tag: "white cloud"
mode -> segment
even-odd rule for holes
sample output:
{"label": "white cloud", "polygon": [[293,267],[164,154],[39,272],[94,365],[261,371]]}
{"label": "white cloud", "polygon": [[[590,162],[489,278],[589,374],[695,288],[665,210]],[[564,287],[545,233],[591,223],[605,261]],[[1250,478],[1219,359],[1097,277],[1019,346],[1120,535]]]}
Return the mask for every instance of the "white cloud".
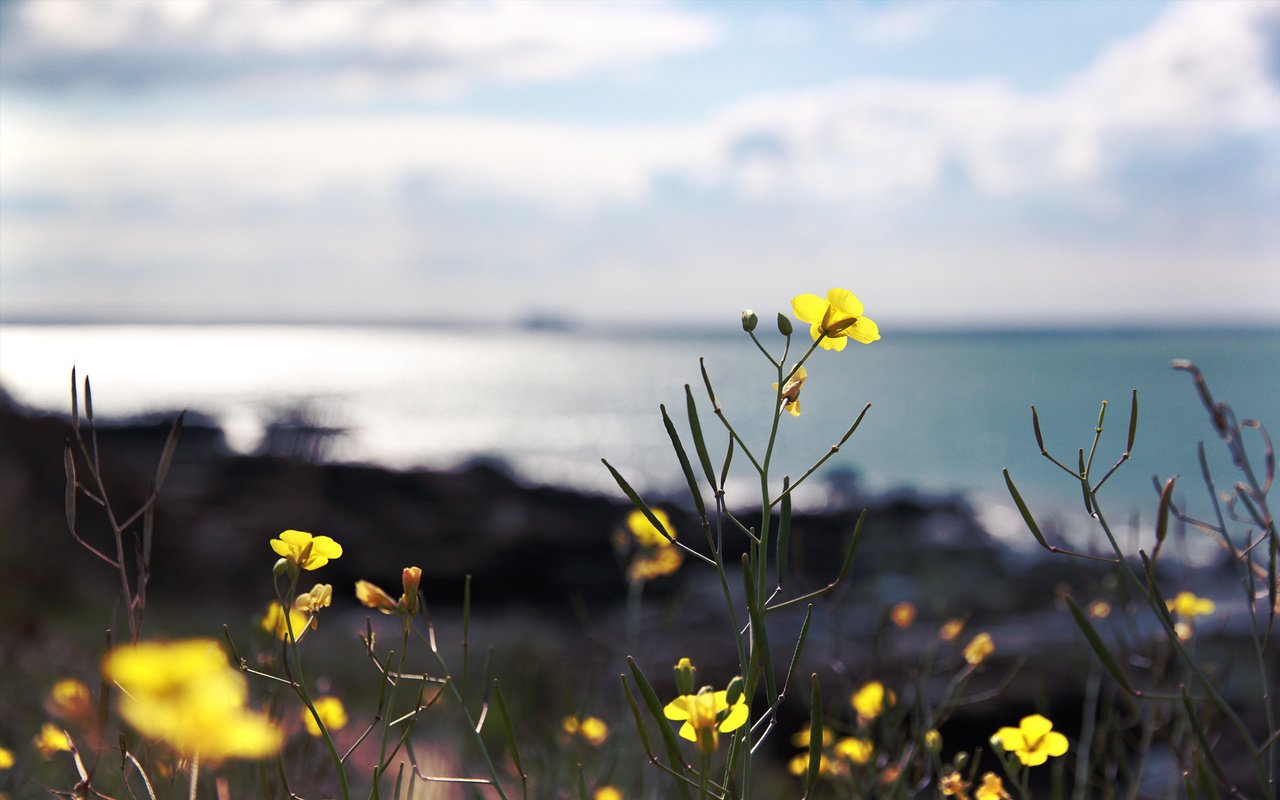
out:
{"label": "white cloud", "polygon": [[951,8],[951,4],[930,0],[916,0],[912,2],[898,3],[877,7],[867,4],[851,5],[846,10],[853,14],[852,26],[855,37],[864,41],[888,45],[900,45],[915,42],[933,33]]}
{"label": "white cloud", "polygon": [[0,59],[6,81],[14,85],[109,89],[166,88],[322,94],[449,93],[485,83],[525,83],[560,79],[596,71],[632,67],[660,57],[706,48],[721,34],[709,17],[657,2],[570,3],[536,0],[413,2],[405,0],[240,0],[231,3],[206,0],[41,0],[7,6]]}

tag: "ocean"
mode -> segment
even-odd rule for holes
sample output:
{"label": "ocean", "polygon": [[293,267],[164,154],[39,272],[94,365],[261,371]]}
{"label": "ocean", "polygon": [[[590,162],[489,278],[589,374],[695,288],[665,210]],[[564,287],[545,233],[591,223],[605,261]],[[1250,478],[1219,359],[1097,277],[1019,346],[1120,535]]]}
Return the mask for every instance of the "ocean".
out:
{"label": "ocean", "polygon": [[[99,416],[120,417],[190,409],[214,417],[235,449],[252,453],[261,443],[265,424],[293,413],[344,432],[333,440],[328,458],[398,467],[452,468],[479,459],[503,464],[524,481],[619,494],[600,459],[607,459],[637,487],[656,496],[683,490],[684,482],[658,412],[661,403],[687,435],[684,384],[692,386],[714,462],[721,463],[728,435],[711,411],[698,366],[702,357],[725,414],[756,454],[763,452],[771,418],[773,368],[735,324],[725,333],[674,330],[500,329],[359,325],[168,325],[0,324],[0,387],[18,403],[49,412],[67,411],[71,367],[92,379],[95,410]],[[868,403],[872,407],[848,444],[796,496],[801,507],[816,509],[831,501],[838,487],[934,494],[963,493],[993,527],[1024,537],[1001,477],[1007,467],[1033,508],[1083,518],[1078,483],[1041,456],[1032,432],[1030,405],[1038,408],[1046,448],[1069,464],[1093,439],[1101,401],[1109,402],[1094,474],[1104,471],[1124,450],[1132,389],[1139,391],[1139,424],[1133,455],[1103,490],[1104,509],[1112,519],[1150,519],[1157,501],[1151,478],[1181,475],[1178,496],[1190,509],[1207,508],[1197,460],[1197,441],[1204,440],[1221,484],[1235,479],[1188,374],[1170,368],[1173,359],[1190,359],[1203,370],[1214,396],[1280,433],[1280,329],[948,332],[897,332],[885,325],[882,341],[837,352],[818,351],[808,360],[801,415],[781,419],[772,475],[800,475],[830,448]],[[756,482],[739,451],[730,474],[728,501],[748,504],[756,497]],[[761,341],[777,350],[782,338],[762,319]],[[794,339],[798,349],[809,345],[802,331]],[[1251,448],[1261,458],[1261,438]]]}

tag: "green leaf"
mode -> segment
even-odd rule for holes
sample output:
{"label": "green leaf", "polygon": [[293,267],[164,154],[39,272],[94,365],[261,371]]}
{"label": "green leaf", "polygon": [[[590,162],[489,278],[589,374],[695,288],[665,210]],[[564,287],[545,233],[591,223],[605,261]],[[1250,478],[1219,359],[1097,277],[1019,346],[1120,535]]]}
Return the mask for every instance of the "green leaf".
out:
{"label": "green leaf", "polygon": [[1068,595],[1064,597],[1066,603],[1072,615],[1094,652],[1098,657],[1103,665],[1124,691],[1132,696],[1137,696],[1128,679],[1091,624],[1072,598]]}
{"label": "green leaf", "polygon": [[705,519],[706,511],[703,498],[692,469],[689,459],[681,441],[678,433],[663,404],[659,406],[664,425],[675,451],[683,473],[685,477],[699,516]]}

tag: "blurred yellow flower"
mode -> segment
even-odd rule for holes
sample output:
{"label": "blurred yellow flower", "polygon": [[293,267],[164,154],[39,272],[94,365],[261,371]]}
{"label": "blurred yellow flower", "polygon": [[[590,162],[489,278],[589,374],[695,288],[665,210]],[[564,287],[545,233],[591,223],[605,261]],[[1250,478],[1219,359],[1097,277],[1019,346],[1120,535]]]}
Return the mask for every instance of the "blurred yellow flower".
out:
{"label": "blurred yellow flower", "polygon": [[46,710],[53,716],[63,720],[84,723],[93,719],[95,713],[90,688],[78,679],[65,678],[55,682],[45,703]]}
{"label": "blurred yellow flower", "polygon": [[342,555],[343,551],[340,545],[329,536],[314,536],[310,533],[294,530],[286,530],[269,543],[276,554],[290,562],[294,567],[309,570],[316,570]]}
{"label": "blurred yellow flower", "polygon": [[671,538],[669,540],[639,509],[632,509],[627,518],[627,526],[639,546],[644,548],[663,547],[671,546],[677,534],[666,511],[656,508],[651,508],[653,515],[661,524]]}
{"label": "blurred yellow flower", "polygon": [[230,758],[263,758],[279,751],[284,737],[266,715],[247,710],[248,686],[244,676],[230,665],[218,642],[209,638],[170,642],[147,642],[116,648],[103,659],[103,674],[121,689],[120,715],[144,736],[162,741],[182,756],[196,756],[214,763]]}
{"label": "blurred yellow flower", "polygon": [[309,623],[308,616],[294,609],[289,610],[287,620],[281,604],[277,601],[271,601],[259,624],[261,629],[273,635],[282,640],[288,638],[291,625],[294,640],[300,639],[307,628]]}
{"label": "blurred yellow flower", "polygon": [[[790,737],[790,743],[794,746],[807,748],[810,743],[810,731],[808,726],[799,730]],[[829,727],[823,725],[822,734],[822,743],[823,747],[831,746],[835,739],[834,731]]]}
{"label": "blurred yellow flower", "polygon": [[896,695],[891,690],[887,690],[880,681],[871,681],[866,683],[851,696],[851,704],[860,719],[869,722],[880,716],[888,706],[893,705],[896,701]]}
{"label": "blurred yellow flower", "polygon": [[294,608],[299,611],[313,614],[318,613],[320,609],[330,607],[332,598],[332,586],[328,584],[316,584],[310,591],[297,596],[294,603]]}
{"label": "blurred yellow flower", "polygon": [[596,789],[593,795],[593,800],[624,800],[624,795],[620,790],[612,786],[604,786]]}
{"label": "blurred yellow flower", "polygon": [[[313,704],[325,728],[331,731],[341,730],[348,724],[348,717],[342,702],[338,697],[330,696],[323,696],[316,699]],[[322,733],[321,728],[310,710],[304,707],[301,712],[302,719],[307,733],[314,737],[320,737]]]}
{"label": "blurred yellow flower", "polygon": [[1040,714],[1033,714],[1023,718],[1017,728],[1009,727],[1002,727],[992,736],[991,741],[1000,745],[1004,750],[1017,756],[1023,765],[1034,766],[1044,764],[1049,757],[1061,756],[1068,751],[1068,741],[1064,735],[1053,730],[1052,722]]}
{"label": "blurred yellow flower", "polygon": [[985,772],[982,777],[982,782],[975,791],[974,796],[975,800],[1011,800],[1011,796],[1006,791],[1003,786],[1002,779],[997,775],[991,772]]}
{"label": "blurred yellow flower", "polygon": [[1188,641],[1194,634],[1194,628],[1190,623],[1183,621],[1177,621],[1174,625],[1175,634],[1180,641]]}
{"label": "blurred yellow flower", "polygon": [[[807,372],[803,365],[795,368],[794,372],[785,382],[781,395],[782,409],[794,416],[799,416],[801,412],[799,397],[800,391],[807,378]],[[779,385],[773,382],[772,387],[776,390]]]}
{"label": "blurred yellow flower", "polygon": [[1198,597],[1189,591],[1183,591],[1170,600],[1166,600],[1166,606],[1169,612],[1188,619],[1214,613],[1216,606],[1213,600]]}
{"label": "blurred yellow flower", "polygon": [[[847,774],[848,768],[846,764],[832,759],[825,753],[820,753],[819,758],[818,774],[823,777],[829,777]],[[809,765],[809,756],[806,752],[794,756],[788,763],[788,771],[793,775],[798,776],[803,775],[807,772]]]}
{"label": "blurred yellow flower", "polygon": [[982,663],[995,651],[993,639],[987,632],[980,632],[964,647],[963,656],[968,664],[977,666]]}
{"label": "blurred yellow flower", "polygon": [[1111,606],[1106,600],[1096,600],[1089,604],[1088,609],[1089,615],[1095,618],[1105,618],[1109,616],[1111,612]]}
{"label": "blurred yellow flower", "polygon": [[66,731],[52,723],[46,722],[42,726],[38,734],[33,738],[33,742],[42,755],[47,758],[60,751],[70,752],[72,748],[71,741]]}
{"label": "blurred yellow flower", "polygon": [[628,578],[632,581],[646,581],[659,577],[672,574],[678,570],[683,562],[683,554],[678,548],[666,546],[651,548],[642,548],[635,553],[628,568]]}
{"label": "blurred yellow flower", "polygon": [[837,755],[856,764],[862,765],[869,762],[874,752],[873,743],[868,739],[853,737],[843,737],[835,743],[834,750]]}
{"label": "blurred yellow flower", "polygon": [[0,769],[6,770],[12,768],[16,762],[13,753],[6,748],[0,747]]}
{"label": "blurred yellow flower", "polygon": [[792,307],[797,319],[811,324],[811,336],[824,349],[840,351],[844,349],[849,338],[865,344],[872,343],[880,338],[877,324],[863,315],[864,307],[857,297],[847,290],[834,288],[828,292],[825,300],[813,294],[802,294],[792,299]]}
{"label": "blurred yellow flower", "polygon": [[965,626],[965,621],[961,618],[950,618],[942,625],[939,631],[939,638],[943,641],[952,641],[956,639],[963,630]]}
{"label": "blurred yellow flower", "polygon": [[567,716],[562,721],[562,729],[571,736],[578,736],[593,746],[599,746],[607,740],[609,731],[606,723],[597,717],[591,716],[579,719],[575,716]]}
{"label": "blurred yellow flower", "polygon": [[890,619],[895,626],[904,629],[909,627],[913,624],[917,617],[917,610],[915,606],[908,602],[899,602],[892,607],[889,615]]}
{"label": "blurred yellow flower", "polygon": [[749,710],[741,694],[732,706],[727,702],[727,691],[714,691],[709,687],[705,687],[695,695],[680,695],[663,709],[667,719],[685,721],[679,732],[680,736],[697,744],[701,752],[708,756],[716,749],[718,742],[718,732],[728,733],[742,726],[748,720]]}

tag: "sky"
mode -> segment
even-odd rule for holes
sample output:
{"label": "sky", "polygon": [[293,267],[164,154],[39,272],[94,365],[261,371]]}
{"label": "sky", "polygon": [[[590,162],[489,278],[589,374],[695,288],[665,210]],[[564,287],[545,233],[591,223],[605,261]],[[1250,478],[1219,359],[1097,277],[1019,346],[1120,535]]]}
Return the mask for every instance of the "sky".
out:
{"label": "sky", "polygon": [[880,326],[1051,326],[1280,324],[1280,3],[1263,0],[1093,1],[646,2],[339,0],[0,0],[0,320],[148,320],[467,321],[492,326],[545,314],[595,324],[720,324],[747,307],[781,312],[798,293],[851,288]]}

